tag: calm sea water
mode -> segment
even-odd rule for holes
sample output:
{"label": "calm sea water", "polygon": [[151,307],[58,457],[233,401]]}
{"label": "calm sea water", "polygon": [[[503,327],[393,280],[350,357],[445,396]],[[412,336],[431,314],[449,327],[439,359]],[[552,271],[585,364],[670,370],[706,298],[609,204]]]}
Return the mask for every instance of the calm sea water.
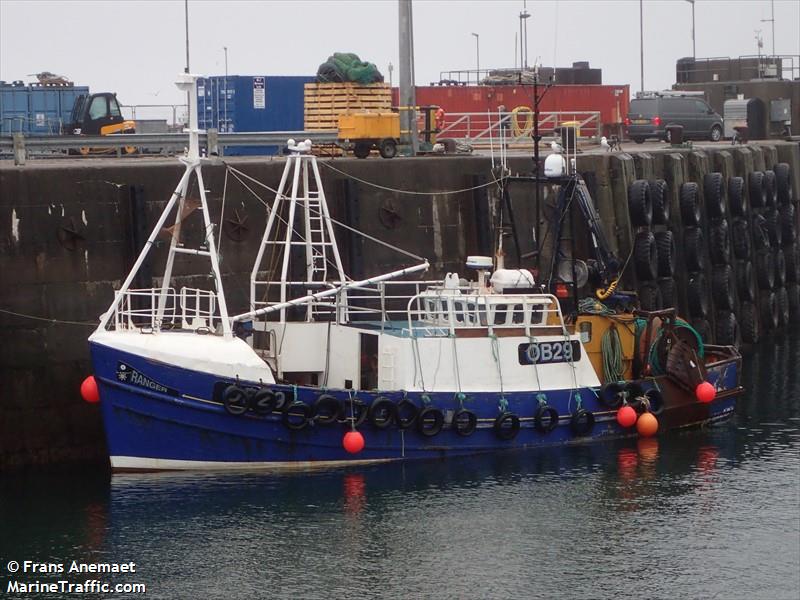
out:
{"label": "calm sea water", "polygon": [[[738,405],[736,418],[723,426],[647,440],[443,461],[287,475],[158,475],[110,476],[101,472],[62,472],[0,478],[0,572],[5,596],[9,579],[7,561],[69,562],[136,562],[136,574],[97,577],[104,581],[145,583],[148,598],[371,597],[494,598],[647,598],[794,599],[800,598],[800,334],[793,339],[765,344],[746,358],[745,384],[749,391]],[[26,576],[18,581],[55,581],[65,576]],[[82,582],[86,575],[65,578]]]}

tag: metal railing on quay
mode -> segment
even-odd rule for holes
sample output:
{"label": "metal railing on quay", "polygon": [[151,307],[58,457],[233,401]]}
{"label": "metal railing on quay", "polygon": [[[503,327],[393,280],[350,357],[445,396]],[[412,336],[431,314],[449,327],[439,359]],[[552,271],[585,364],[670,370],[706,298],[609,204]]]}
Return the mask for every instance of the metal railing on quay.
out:
{"label": "metal railing on quay", "polygon": [[[117,155],[132,154],[129,149],[143,149],[151,153],[166,153],[183,150],[189,143],[189,134],[185,132],[179,133],[117,134],[101,136],[89,136],[55,135],[51,136],[25,135],[18,133],[8,136],[0,136],[0,156],[5,153],[13,153],[15,164],[24,164],[29,156],[39,154],[50,156],[57,153],[67,154],[70,150],[90,155],[106,150],[115,151]],[[224,148],[232,146],[260,146],[283,147],[290,138],[301,140],[309,139],[314,143],[331,143],[337,140],[337,131],[283,131],[220,133],[215,130],[209,130],[200,134],[200,143],[208,155],[216,155],[224,154]]]}
{"label": "metal railing on quay", "polygon": [[[510,144],[532,146],[533,120],[533,111],[517,110],[508,112],[462,113],[447,113],[444,125],[437,134],[438,139],[453,138],[477,147],[495,144],[501,136]],[[564,126],[575,127],[578,139],[593,139],[598,142],[603,133],[603,125],[600,111],[558,111],[556,112],[541,112],[539,118],[539,132],[545,137],[556,136],[557,128]]]}

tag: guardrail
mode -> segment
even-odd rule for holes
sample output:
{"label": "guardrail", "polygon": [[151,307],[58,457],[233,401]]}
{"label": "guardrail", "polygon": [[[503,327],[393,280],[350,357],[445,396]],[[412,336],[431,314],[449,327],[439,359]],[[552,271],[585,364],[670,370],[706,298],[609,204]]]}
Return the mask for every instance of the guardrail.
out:
{"label": "guardrail", "polygon": [[[128,148],[146,149],[151,152],[181,151],[189,145],[189,133],[131,134],[118,134],[102,136],[27,136],[17,133],[10,136],[0,136],[0,154],[7,152],[13,153],[16,165],[24,165],[29,155],[35,153],[47,155],[64,154],[74,150],[94,153],[105,150],[121,155],[128,152]],[[212,129],[200,134],[200,145],[209,154],[223,155],[225,147],[236,146],[283,146],[290,137],[299,140],[309,139],[315,143],[331,143],[337,140],[337,131],[288,131],[220,133]]]}
{"label": "guardrail", "polygon": [[[508,112],[463,113],[450,113],[446,115],[444,127],[437,133],[437,138],[454,138],[477,147],[494,143],[502,136],[508,143],[532,147],[533,113],[526,111],[512,111]],[[539,119],[539,131],[542,136],[554,136],[556,128],[568,123],[577,128],[579,138],[599,140],[602,135],[603,125],[600,111],[561,111],[557,112],[541,112]]]}

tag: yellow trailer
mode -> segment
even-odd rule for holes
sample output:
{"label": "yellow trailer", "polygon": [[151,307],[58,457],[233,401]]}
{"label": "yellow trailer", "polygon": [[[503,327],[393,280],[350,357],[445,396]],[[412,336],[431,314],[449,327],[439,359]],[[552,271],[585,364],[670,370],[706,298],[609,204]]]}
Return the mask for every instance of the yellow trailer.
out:
{"label": "yellow trailer", "polygon": [[358,112],[341,114],[338,118],[338,139],[341,146],[346,149],[352,149],[357,158],[366,158],[373,147],[378,149],[380,154],[384,158],[391,158],[395,156],[400,135],[400,127],[399,114],[395,112]]}

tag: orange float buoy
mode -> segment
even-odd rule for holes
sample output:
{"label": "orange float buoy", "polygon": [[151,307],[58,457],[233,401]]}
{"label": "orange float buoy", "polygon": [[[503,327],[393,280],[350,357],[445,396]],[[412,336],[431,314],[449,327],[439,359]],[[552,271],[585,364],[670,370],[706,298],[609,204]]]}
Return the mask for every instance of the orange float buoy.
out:
{"label": "orange float buoy", "polygon": [[620,426],[627,428],[633,426],[637,421],[637,415],[635,409],[629,405],[623,405],[617,412],[616,419]]}
{"label": "orange float buoy", "polygon": [[716,389],[710,382],[704,381],[697,385],[695,390],[695,394],[698,400],[702,403],[709,403],[715,399],[716,393]]}
{"label": "orange float buoy", "polygon": [[365,443],[364,437],[360,432],[353,430],[346,433],[343,438],[343,448],[349,453],[356,454],[363,450]]}
{"label": "orange float buoy", "polygon": [[100,399],[98,387],[94,376],[90,375],[84,379],[80,387],[80,392],[83,399],[88,403],[97,403]]}
{"label": "orange float buoy", "polygon": [[659,427],[657,418],[652,413],[646,412],[639,416],[636,424],[639,435],[643,437],[651,437],[657,433]]}

